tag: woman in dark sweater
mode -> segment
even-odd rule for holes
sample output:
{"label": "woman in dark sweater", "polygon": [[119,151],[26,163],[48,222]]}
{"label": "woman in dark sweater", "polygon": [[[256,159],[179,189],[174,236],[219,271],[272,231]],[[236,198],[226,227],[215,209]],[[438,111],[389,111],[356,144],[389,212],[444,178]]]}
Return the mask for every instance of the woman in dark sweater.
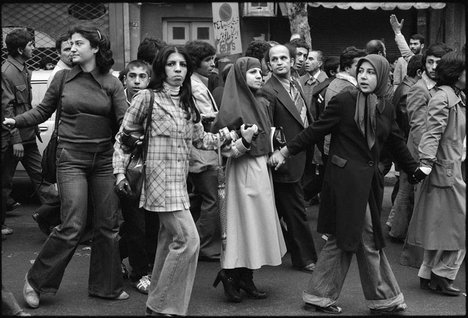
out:
{"label": "woman in dark sweater", "polygon": [[[113,130],[121,121],[125,113],[127,106],[122,83],[108,72],[114,63],[108,39],[100,30],[93,26],[84,24],[72,27],[68,33],[71,44],[72,61],[76,65],[70,70],[57,72],[41,104],[35,108],[12,119],[6,119],[3,123],[11,126],[22,127],[36,125],[43,122],[52,115],[61,101],[61,113],[58,127],[57,168],[57,181],[61,204],[61,224],[54,228],[30,270],[26,275],[23,295],[28,305],[33,308],[38,308],[40,293],[56,293],[63,277],[65,269],[72,257],[84,232],[87,217],[93,217],[94,234],[92,240],[88,292],[90,296],[122,300],[129,297],[123,289],[123,285],[118,247],[118,199],[113,189],[115,181],[112,166],[113,144]],[[88,200],[92,205],[93,215],[88,215]],[[63,92],[59,94],[62,81],[64,81]]]}

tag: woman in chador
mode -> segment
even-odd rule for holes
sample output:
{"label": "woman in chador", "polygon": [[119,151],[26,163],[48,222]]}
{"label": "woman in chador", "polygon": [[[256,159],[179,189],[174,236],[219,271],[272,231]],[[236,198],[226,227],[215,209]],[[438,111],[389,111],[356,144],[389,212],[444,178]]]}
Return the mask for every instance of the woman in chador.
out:
{"label": "woman in chador", "polygon": [[215,130],[225,126],[231,129],[237,129],[243,124],[255,124],[258,128],[258,135],[252,142],[248,151],[242,156],[229,158],[226,167],[226,231],[225,248],[222,252],[221,263],[222,270],[218,273],[215,285],[221,280],[224,286],[225,293],[229,301],[240,302],[241,298],[240,290],[244,290],[249,297],[259,299],[267,297],[266,293],[257,289],[253,281],[253,270],[258,269],[265,265],[280,265],[282,257],[286,251],[284,240],[277,214],[271,176],[267,162],[268,156],[271,151],[270,140],[271,121],[269,115],[267,99],[261,95],[262,76],[261,71],[261,65],[257,58],[243,57],[237,60],[227,77],[220,111],[214,123]]}
{"label": "woman in chador", "polygon": [[436,72],[438,91],[430,100],[428,106],[428,117],[426,123],[426,130],[421,139],[419,147],[420,170],[428,175],[416,191],[413,215],[408,230],[408,243],[424,248],[423,262],[418,272],[421,288],[439,291],[446,295],[457,296],[461,294],[460,290],[453,286],[453,282],[464,259],[466,248],[465,238],[466,228],[466,184],[462,176],[462,163],[465,159],[466,150],[463,145],[466,141],[466,98],[463,91],[466,85],[465,54],[451,52],[442,57],[437,67]]}

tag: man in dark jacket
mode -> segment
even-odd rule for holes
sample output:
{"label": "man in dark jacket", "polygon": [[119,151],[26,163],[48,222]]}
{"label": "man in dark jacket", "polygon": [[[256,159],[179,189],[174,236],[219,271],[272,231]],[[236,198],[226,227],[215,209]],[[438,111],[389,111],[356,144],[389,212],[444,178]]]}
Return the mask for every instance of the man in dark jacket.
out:
{"label": "man in dark jacket", "polygon": [[[2,92],[2,110],[5,110],[5,117],[15,116],[23,113],[32,108],[31,79],[31,72],[27,69],[26,61],[31,58],[34,47],[33,36],[25,29],[15,29],[6,36],[5,40],[8,52],[8,58],[2,63],[2,76],[1,80]],[[9,146],[12,150],[6,152],[2,166],[2,183],[6,198],[8,198],[11,192],[12,179],[19,161],[23,164],[38,194],[42,204],[57,201],[57,192],[51,184],[42,180],[42,175],[41,162],[42,158],[37,147],[36,136],[41,140],[38,126],[19,129],[15,128],[11,130],[11,141]]]}
{"label": "man in dark jacket", "polygon": [[[277,209],[280,218],[284,220],[288,229],[284,231],[287,248],[291,255],[292,264],[299,269],[310,272],[314,270],[317,256],[313,240],[311,228],[307,220],[303,191],[301,181],[305,169],[306,155],[304,153],[297,156],[281,169],[273,173],[274,189]],[[269,49],[264,57],[273,75],[265,84],[263,88],[269,100],[273,126],[283,128],[286,140],[291,140],[313,121],[310,114],[300,85],[291,75],[291,68],[295,61],[295,50],[293,46],[276,45]]]}

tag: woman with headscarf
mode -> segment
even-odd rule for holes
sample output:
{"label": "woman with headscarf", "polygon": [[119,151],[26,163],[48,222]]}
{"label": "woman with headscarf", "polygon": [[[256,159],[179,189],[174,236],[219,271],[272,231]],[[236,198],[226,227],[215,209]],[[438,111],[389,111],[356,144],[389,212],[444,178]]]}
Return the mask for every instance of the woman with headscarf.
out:
{"label": "woman with headscarf", "polygon": [[281,264],[281,259],[286,251],[284,240],[276,210],[272,181],[269,168],[267,164],[268,156],[271,152],[270,139],[271,124],[267,99],[261,95],[262,76],[260,63],[257,58],[243,57],[238,59],[227,76],[221,107],[214,124],[214,131],[220,127],[227,127],[231,129],[237,129],[243,124],[255,124],[258,128],[258,136],[250,143],[250,149],[242,156],[228,158],[226,166],[226,197],[225,201],[226,217],[226,234],[221,257],[221,270],[218,274],[214,284],[215,288],[219,281],[223,282],[225,294],[229,301],[240,303],[241,299],[240,289],[244,290],[248,296],[258,299],[267,298],[266,293],[257,289],[253,282],[253,270],[265,265],[277,266]]}
{"label": "woman with headscarf", "polygon": [[294,155],[320,140],[325,135],[331,132],[331,144],[322,191],[318,221],[318,232],[328,234],[328,239],[322,250],[306,291],[303,292],[303,299],[308,306],[320,311],[334,314],[342,312],[341,308],[335,305],[341,291],[353,254],[356,254],[362,287],[367,304],[373,313],[383,313],[403,311],[406,307],[403,296],[383,250],[384,240],[380,220],[384,186],[384,176],[378,164],[383,150],[387,149],[405,172],[411,176],[418,166],[407,149],[396,122],[392,104],[385,97],[390,66],[387,60],[379,55],[371,54],[359,60],[357,64],[357,89],[339,94],[332,99],[319,119],[290,141],[280,150],[275,152],[270,159],[270,163],[278,168],[289,155]]}

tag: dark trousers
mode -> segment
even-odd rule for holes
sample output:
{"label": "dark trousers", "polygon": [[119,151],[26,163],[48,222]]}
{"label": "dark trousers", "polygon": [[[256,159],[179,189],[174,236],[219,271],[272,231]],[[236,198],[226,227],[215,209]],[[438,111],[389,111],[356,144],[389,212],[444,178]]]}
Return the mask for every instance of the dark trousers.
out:
{"label": "dark trousers", "polygon": [[189,173],[189,180],[193,186],[194,195],[201,198],[200,215],[196,221],[196,225],[200,238],[200,257],[215,259],[220,257],[221,249],[221,238],[220,221],[218,209],[218,204],[217,189],[218,185],[217,172],[216,170],[207,170],[200,173]]}
{"label": "dark trousers", "polygon": [[8,199],[12,190],[12,182],[18,162],[22,163],[31,181],[32,182],[42,204],[49,203],[53,204],[58,201],[58,196],[52,184],[42,180],[42,171],[41,162],[42,158],[40,154],[36,142],[28,144],[24,144],[24,154],[22,158],[18,159],[14,157],[11,144],[9,147],[10,149],[6,152],[2,162],[2,172],[5,170],[4,174],[2,173],[2,177],[6,178],[4,182],[2,180],[2,191],[5,191],[5,195]]}
{"label": "dark trousers", "polygon": [[274,188],[276,205],[279,216],[286,222],[287,230],[283,228],[283,232],[288,250],[290,252],[293,266],[299,267],[303,267],[311,263],[317,261],[317,255],[313,239],[311,227],[307,219],[301,182],[289,183],[282,183],[274,182]]}
{"label": "dark trousers", "polygon": [[156,251],[157,241],[157,236],[159,228],[159,222],[158,213],[154,212],[150,212],[138,207],[139,200],[134,200],[121,198],[122,213],[124,221],[121,226],[121,239],[119,242],[119,246],[121,259],[128,257],[129,263],[132,269],[130,276],[131,281],[137,281],[143,276],[147,275],[152,269],[151,264],[153,263]]}
{"label": "dark trousers", "polygon": [[7,191],[3,191],[7,185],[6,186],[7,179],[5,175],[6,170],[5,170],[3,166],[4,162],[4,158],[6,157],[6,152],[8,151],[12,151],[12,147],[3,148],[2,146],[1,159],[2,166],[1,173],[1,215],[0,217],[1,221],[1,225],[4,225],[5,221],[6,213],[7,200],[8,196]]}
{"label": "dark trousers", "polygon": [[89,273],[88,294],[109,298],[118,297],[123,289],[123,281],[120,264],[120,258],[118,246],[118,197],[114,190],[115,178],[113,174],[112,159],[113,152],[112,148],[102,152],[88,152],[58,148],[57,153],[57,166],[58,186],[61,202],[61,224],[53,229],[28,273],[28,279],[32,287],[39,293],[56,293],[63,277],[65,269],[72,257],[85,230],[88,216],[88,197],[93,207],[93,237],[92,241]]}

